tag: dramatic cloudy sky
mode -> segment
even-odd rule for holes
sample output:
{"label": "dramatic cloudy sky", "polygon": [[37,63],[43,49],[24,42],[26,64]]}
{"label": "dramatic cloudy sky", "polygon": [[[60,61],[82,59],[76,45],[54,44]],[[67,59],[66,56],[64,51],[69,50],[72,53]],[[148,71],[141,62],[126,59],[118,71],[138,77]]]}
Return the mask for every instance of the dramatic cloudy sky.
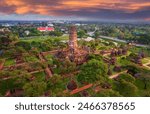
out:
{"label": "dramatic cloudy sky", "polygon": [[0,20],[41,20],[46,19],[44,20],[51,19],[71,19],[90,20],[127,20],[134,21],[132,20],[150,21],[150,0],[0,0]]}

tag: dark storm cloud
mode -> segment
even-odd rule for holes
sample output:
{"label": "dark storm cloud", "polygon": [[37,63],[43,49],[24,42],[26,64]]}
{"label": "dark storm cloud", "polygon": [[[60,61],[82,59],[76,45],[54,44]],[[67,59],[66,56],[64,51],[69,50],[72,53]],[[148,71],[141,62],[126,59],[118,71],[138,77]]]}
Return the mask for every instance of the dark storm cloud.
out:
{"label": "dark storm cloud", "polygon": [[91,10],[86,9],[78,11],[69,11],[71,10],[63,11],[58,11],[60,14],[63,13],[66,15],[73,15],[81,17],[85,17],[93,19],[99,19],[97,18],[102,19],[130,19],[128,20],[133,19],[142,19],[149,18],[150,16],[150,9],[147,8],[147,9],[137,11],[132,13],[128,13],[123,11],[116,10],[102,9],[94,9],[97,11],[93,12],[89,11]]}

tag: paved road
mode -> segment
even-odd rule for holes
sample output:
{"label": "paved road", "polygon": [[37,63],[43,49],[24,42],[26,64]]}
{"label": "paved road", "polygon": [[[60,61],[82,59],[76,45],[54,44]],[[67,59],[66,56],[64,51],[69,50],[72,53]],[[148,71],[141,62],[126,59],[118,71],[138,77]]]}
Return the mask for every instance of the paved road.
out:
{"label": "paved road", "polygon": [[[117,38],[113,37],[104,36],[100,36],[100,38],[107,39],[120,42],[127,43],[127,41],[125,40],[121,40]],[[145,47],[145,48],[150,46],[146,45],[138,44],[134,44],[135,46],[140,47]]]}

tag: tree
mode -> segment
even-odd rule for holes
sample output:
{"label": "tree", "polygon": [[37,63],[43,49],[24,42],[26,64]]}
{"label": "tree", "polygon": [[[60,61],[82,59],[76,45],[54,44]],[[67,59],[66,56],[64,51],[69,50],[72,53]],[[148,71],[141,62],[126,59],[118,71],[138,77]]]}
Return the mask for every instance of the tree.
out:
{"label": "tree", "polygon": [[18,39],[19,39],[17,35],[10,32],[4,32],[0,34],[0,49],[2,49],[9,46],[11,43],[18,41]]}
{"label": "tree", "polygon": [[63,33],[62,32],[57,30],[58,31],[53,31],[49,32],[50,37],[51,36],[55,36],[59,37],[63,35]]}
{"label": "tree", "polygon": [[121,95],[119,94],[120,93],[111,89],[105,90],[107,89],[104,89],[99,92],[95,94],[97,95],[94,95],[94,97],[121,97]]}
{"label": "tree", "polygon": [[147,91],[143,91],[142,96],[145,97],[150,97],[150,90],[145,90]]}
{"label": "tree", "polygon": [[24,49],[28,51],[29,49],[30,51],[31,47],[30,42],[22,41],[20,41],[16,43],[15,46],[19,47],[23,47]]}
{"label": "tree", "polygon": [[38,56],[39,52],[40,51],[36,48],[32,48],[30,51],[30,53],[34,55],[34,56]]}
{"label": "tree", "polygon": [[14,82],[15,82],[15,81],[14,77],[13,79],[4,80],[0,80],[0,94],[3,96],[5,96],[6,92],[10,90],[15,89],[16,85]]}
{"label": "tree", "polygon": [[139,36],[141,37],[137,39],[139,43],[145,44],[149,45],[150,43],[150,34],[145,34],[141,36]]}
{"label": "tree", "polygon": [[144,73],[140,74],[139,78],[137,79],[139,79],[143,82],[144,86],[143,88],[146,89],[148,89],[148,84],[150,87],[150,74],[148,73]]}
{"label": "tree", "polygon": [[115,88],[118,92],[119,91],[120,94],[126,97],[132,97],[137,96],[138,89],[133,83],[129,82],[128,82],[123,79],[124,80],[120,80],[115,83]]}
{"label": "tree", "polygon": [[101,61],[93,59],[91,60],[82,66],[81,71],[78,75],[77,78],[78,81],[82,83],[94,83],[94,82],[104,78],[106,76],[107,76],[108,69],[106,64]]}
{"label": "tree", "polygon": [[38,70],[40,71],[40,70],[45,68],[46,67],[44,63],[38,62],[34,62],[36,61],[32,62],[27,65],[26,66],[27,70],[30,72]]}
{"label": "tree", "polygon": [[[39,36],[43,34],[38,30],[35,28],[30,28],[28,29],[30,32],[31,33],[27,36]],[[28,35],[23,35],[26,36]],[[22,33],[21,31],[20,33]]]}
{"label": "tree", "polygon": [[63,92],[66,88],[66,84],[67,84],[65,81],[60,75],[54,74],[53,77],[52,76],[50,80],[48,80],[47,85],[47,89],[50,90],[50,96],[62,96],[66,93],[63,94]]}
{"label": "tree", "polygon": [[21,78],[19,77],[17,78],[15,83],[19,85],[23,85],[26,84],[30,79],[31,81],[32,75],[22,68],[20,70],[22,74],[21,73]]}
{"label": "tree", "polygon": [[120,74],[118,77],[118,80],[124,80],[128,82],[134,83],[135,79],[132,75],[125,73],[124,74]]}
{"label": "tree", "polygon": [[27,83],[23,86],[23,91],[24,89],[25,96],[31,97],[35,97],[44,95],[44,92],[45,94],[47,84],[43,81],[39,82],[35,80],[34,81]]}
{"label": "tree", "polygon": [[93,54],[89,54],[88,59],[90,60],[95,59],[101,61],[102,61],[102,58],[104,58],[100,55]]}
{"label": "tree", "polygon": [[[54,61],[53,61],[56,66],[57,64],[57,67],[52,69],[54,70],[54,72],[58,74],[64,74],[72,72],[76,70],[76,64],[73,62],[68,61],[70,60],[65,60],[60,62],[59,59],[54,59]],[[60,58],[63,58],[63,56],[60,56]]]}
{"label": "tree", "polygon": [[96,39],[98,39],[98,38],[100,35],[99,31],[95,31],[94,36],[92,36]]}
{"label": "tree", "polygon": [[77,34],[79,38],[82,38],[86,36],[86,32],[84,30],[80,30]]}
{"label": "tree", "polygon": [[131,74],[133,76],[138,73],[142,71],[142,69],[136,65],[134,64],[130,65],[128,65],[125,67],[129,70],[128,71],[127,73]]}

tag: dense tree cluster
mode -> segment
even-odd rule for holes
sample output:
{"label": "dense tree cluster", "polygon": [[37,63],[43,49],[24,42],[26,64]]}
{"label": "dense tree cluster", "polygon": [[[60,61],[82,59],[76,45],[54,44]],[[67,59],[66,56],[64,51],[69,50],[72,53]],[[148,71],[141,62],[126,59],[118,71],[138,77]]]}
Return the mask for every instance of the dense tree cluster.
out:
{"label": "dense tree cluster", "polygon": [[10,32],[5,31],[3,32],[1,32],[0,35],[0,49],[5,49],[10,48],[8,47],[12,44],[11,43],[18,41],[18,39],[19,39],[17,35],[12,33],[13,32],[8,31]]}
{"label": "dense tree cluster", "polygon": [[108,69],[107,70],[107,65],[101,61],[99,60],[93,59],[91,60],[82,66],[81,71],[78,75],[77,78],[78,81],[82,83],[92,83],[98,80],[103,80],[103,77],[104,79],[107,75]]}

